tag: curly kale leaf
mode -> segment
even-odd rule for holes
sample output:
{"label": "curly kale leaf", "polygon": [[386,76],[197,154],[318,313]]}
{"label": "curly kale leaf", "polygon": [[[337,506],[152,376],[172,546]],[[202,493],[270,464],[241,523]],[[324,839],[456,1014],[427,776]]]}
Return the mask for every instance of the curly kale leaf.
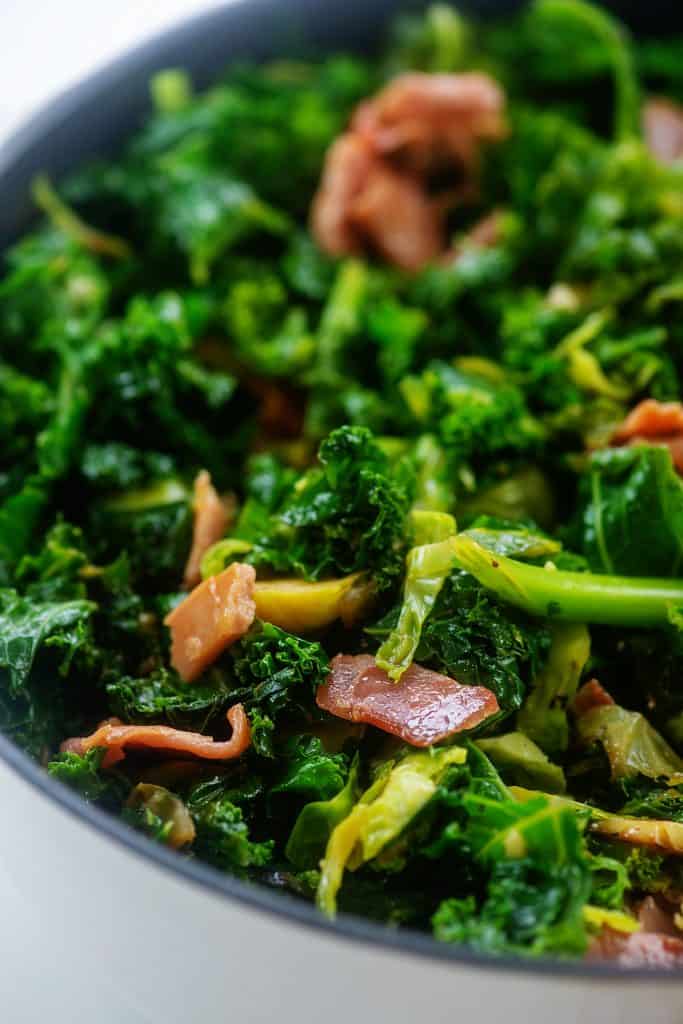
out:
{"label": "curly kale leaf", "polygon": [[64,522],[58,522],[46,535],[43,546],[38,553],[25,555],[17,568],[16,579],[29,598],[40,601],[65,601],[86,597],[86,587],[82,572],[88,561],[85,549],[85,540],[80,529]]}
{"label": "curly kale leaf", "polygon": [[190,547],[192,528],[192,511],[188,493],[178,481],[170,479],[141,490],[129,491],[112,498],[102,499],[93,503],[90,510],[88,532],[91,537],[95,556],[102,560],[117,557],[122,551],[126,553],[134,581],[143,589],[168,589],[177,586]]}
{"label": "curly kale leaf", "polygon": [[512,451],[527,451],[536,446],[543,436],[542,428],[529,413],[522,391],[513,384],[496,380],[492,381],[476,374],[463,372],[443,362],[434,361],[418,376],[404,377],[399,386],[410,415],[422,430],[430,431],[440,439],[455,467]]}
{"label": "curly kale leaf", "polygon": [[174,461],[168,454],[138,449],[122,442],[112,441],[99,444],[95,443],[87,444],[83,451],[80,469],[82,474],[91,486],[102,491],[123,491],[142,486],[152,480],[169,478],[174,475]]}
{"label": "curly kale leaf", "polygon": [[622,779],[620,785],[626,800],[619,809],[620,813],[629,816],[651,818],[683,823],[683,787],[679,785],[666,787],[642,776],[637,778]]}
{"label": "curly kale leaf", "polygon": [[268,623],[264,623],[244,637],[232,649],[233,669],[237,687],[232,693],[232,698],[243,701],[249,710],[254,709],[274,721],[283,712],[310,707],[316,689],[326,678],[329,668],[328,658],[320,644],[304,640]]}
{"label": "curly kale leaf", "polygon": [[482,952],[495,953],[512,953],[532,956],[545,955],[580,955],[586,950],[587,940],[582,911],[590,893],[585,870],[575,863],[554,864],[536,857],[497,861],[493,869],[483,902],[479,905],[473,896],[448,899],[442,902],[432,919],[434,934],[439,941],[466,944]]}
{"label": "curly kale leaf", "polygon": [[246,512],[238,525],[237,536],[253,543],[250,561],[271,566],[282,572],[289,570],[313,580],[332,575],[344,575],[363,569],[371,571],[377,588],[387,587],[401,574],[405,547],[405,523],[410,504],[413,481],[410,467],[402,462],[394,466],[366,428],[343,427],[330,434],[320,447],[318,466],[304,474],[288,492],[276,511],[266,520],[262,515],[249,531],[245,525]]}
{"label": "curly kale leaf", "polygon": [[[513,610],[491,598],[473,578],[457,570],[448,577],[422,630],[420,641],[415,653],[415,660],[444,673],[463,683],[486,686],[495,693],[501,709],[509,712],[520,706],[530,681],[536,675],[550,644],[548,631],[544,625]],[[398,620],[396,609],[370,631],[373,635],[383,635]]]}
{"label": "curly kale leaf", "polygon": [[203,731],[207,726],[230,702],[230,690],[221,680],[212,678],[207,682],[190,684],[184,683],[170,670],[162,668],[148,676],[139,678],[117,675],[107,683],[106,690],[112,710],[125,721],[154,723],[163,719],[176,728]]}
{"label": "curly kale leaf", "polygon": [[227,786],[222,789],[218,786],[199,783],[190,793],[186,805],[196,826],[196,838],[193,849],[205,860],[222,869],[243,871],[249,868],[265,866],[271,859],[273,848],[273,841],[255,842],[249,838],[249,827],[244,818],[244,810],[231,799],[233,795]]}
{"label": "curly kale leaf", "polygon": [[101,764],[105,751],[101,748],[94,748],[81,755],[71,752],[61,753],[47,765],[47,770],[50,775],[73,789],[90,802],[94,802],[112,809],[119,809],[131,786],[126,779],[112,772],[102,773]]}

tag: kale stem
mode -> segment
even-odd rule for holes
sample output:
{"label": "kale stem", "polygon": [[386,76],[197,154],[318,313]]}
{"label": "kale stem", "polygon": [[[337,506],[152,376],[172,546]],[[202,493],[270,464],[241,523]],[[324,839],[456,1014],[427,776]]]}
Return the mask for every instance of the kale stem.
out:
{"label": "kale stem", "polygon": [[683,581],[651,578],[634,578],[562,571],[552,568],[543,568],[527,565],[489,551],[464,534],[460,534],[454,542],[459,565],[504,600],[533,615],[569,621],[622,626],[662,626],[668,623],[668,607],[670,603],[683,601]]}
{"label": "kale stem", "polygon": [[551,14],[565,15],[576,18],[600,38],[609,54],[613,72],[615,92],[614,137],[617,142],[639,135],[640,98],[632,52],[625,30],[608,14],[583,0],[537,0],[537,7]]}
{"label": "kale stem", "polygon": [[62,200],[45,175],[39,175],[32,181],[32,193],[34,201],[56,227],[74,241],[93,253],[106,255],[119,259],[130,258],[131,250],[127,242],[120,238],[100,231],[87,224]]}

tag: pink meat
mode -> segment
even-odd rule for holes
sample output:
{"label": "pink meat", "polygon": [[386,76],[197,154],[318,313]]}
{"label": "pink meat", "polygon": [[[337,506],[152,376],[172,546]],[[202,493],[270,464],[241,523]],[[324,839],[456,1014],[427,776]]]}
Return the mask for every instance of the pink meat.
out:
{"label": "pink meat", "polygon": [[[368,250],[382,255],[386,261],[408,271],[418,270],[444,255],[446,248],[446,219],[450,208],[477,195],[478,162],[482,144],[502,138],[506,131],[503,92],[486,74],[431,74],[414,73],[398,76],[376,95],[358,106],[348,131],[333,143],[326,156],[321,182],[311,208],[311,231],[322,249],[335,257],[360,254]],[[492,219],[472,238],[473,244],[492,245],[498,230]],[[433,196],[433,175],[447,180],[445,191]]]}
{"label": "pink meat", "polygon": [[379,161],[372,167],[363,189],[350,205],[348,213],[350,223],[361,237],[389,263],[408,271],[416,271],[438,258],[445,246],[443,217],[436,206],[414,178],[399,173]]}
{"label": "pink meat", "polygon": [[683,965],[683,941],[679,938],[659,933],[637,932],[626,935],[608,928],[605,928],[594,938],[589,948],[586,958],[591,961],[610,961],[626,967],[679,968]]}
{"label": "pink meat", "polygon": [[256,607],[254,599],[255,571],[252,566],[240,563],[233,563],[220,574],[209,578],[192,590],[184,600],[167,615],[164,621],[171,633],[171,663],[185,682],[193,681],[228,647],[247,632],[254,620]]}
{"label": "pink meat", "polygon": [[614,705],[615,701],[611,696],[602,686],[597,679],[592,679],[581,686],[574,699],[572,706],[575,715],[579,717],[598,707]]}
{"label": "pink meat", "polygon": [[362,253],[363,245],[362,235],[349,217],[351,205],[363,191],[370,173],[378,161],[367,141],[356,133],[348,133],[339,137],[328,150],[325,160],[322,177],[311,211],[311,230],[322,249],[334,257]]}
{"label": "pink meat", "polygon": [[650,894],[643,900],[638,909],[638,918],[642,932],[673,936],[680,939],[682,935],[674,922],[674,915],[671,908],[667,909]]}
{"label": "pink meat", "polygon": [[200,759],[225,761],[237,758],[249,747],[251,738],[248,718],[241,704],[236,704],[227,712],[227,720],[232,729],[232,735],[228,741],[216,741],[199,733],[181,730],[161,725],[125,725],[115,718],[105,721],[89,736],[72,738],[63,742],[60,749],[64,752],[72,752],[82,755],[94,748],[105,748],[107,752],[102,761],[102,767],[106,769],[120,762],[130,749],[147,752],[152,751],[165,754],[191,755]]}
{"label": "pink meat", "polygon": [[655,97],[650,99],[644,104],[643,113],[643,129],[647,145],[652,154],[665,164],[672,163],[683,157],[683,106],[663,97]]}
{"label": "pink meat", "polygon": [[338,655],[333,659],[327,682],[318,689],[316,700],[319,707],[340,718],[372,725],[418,747],[426,747],[462,731],[469,730],[500,710],[495,695],[485,687],[463,685],[449,677],[415,664],[411,665],[398,683],[394,683],[385,672],[376,666],[374,658],[368,655]]}
{"label": "pink meat", "polygon": [[477,72],[461,74],[430,74],[414,72],[399,75],[374,97],[359,106],[352,121],[352,128],[370,140],[377,152],[399,158],[403,166],[418,174],[426,174],[445,165],[457,165],[461,170],[470,171],[476,169],[482,143],[501,140],[506,134],[504,115],[505,96],[497,83],[487,75]]}
{"label": "pink meat", "polygon": [[679,473],[683,473],[683,404],[679,402],[660,402],[654,399],[646,399],[634,407],[612,437],[612,444],[619,445],[655,444],[668,447],[675,467]]}
{"label": "pink meat", "polygon": [[213,486],[209,472],[201,469],[194,482],[194,517],[192,547],[185,568],[183,583],[186,589],[191,589],[201,582],[200,566],[203,556],[212,545],[222,538],[227,528],[229,516],[227,507]]}

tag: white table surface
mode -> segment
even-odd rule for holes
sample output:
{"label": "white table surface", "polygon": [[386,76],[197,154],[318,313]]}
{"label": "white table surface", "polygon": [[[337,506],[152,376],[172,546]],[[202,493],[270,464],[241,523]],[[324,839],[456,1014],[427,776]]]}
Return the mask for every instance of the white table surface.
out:
{"label": "white table surface", "polygon": [[220,5],[219,0],[0,0],[0,141],[30,113],[62,89],[73,84],[90,71],[162,28],[196,12]]}
{"label": "white table surface", "polygon": [[[0,0],[0,143],[26,118],[52,97],[110,59],[164,27],[198,11],[220,5],[218,0]],[[84,994],[78,978],[70,978],[54,968],[49,944],[33,916],[38,908],[26,908],[0,864],[0,1019],[7,1024],[43,1024],[47,1019],[62,1024],[66,1018],[54,1019],[54,1007],[77,1007],[77,1020],[98,1019],[97,1007],[83,1002]],[[0,772],[8,772],[7,768],[0,764]]]}

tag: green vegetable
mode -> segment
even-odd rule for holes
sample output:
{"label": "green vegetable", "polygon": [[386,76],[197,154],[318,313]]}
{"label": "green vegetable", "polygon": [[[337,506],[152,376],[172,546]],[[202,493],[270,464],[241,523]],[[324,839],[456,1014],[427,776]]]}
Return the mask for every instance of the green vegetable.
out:
{"label": "green vegetable", "polygon": [[61,754],[48,764],[47,773],[75,790],[87,800],[118,809],[126,793],[127,787],[125,781],[110,773],[106,775],[101,771],[101,764],[104,753],[103,748],[94,748],[82,755],[71,752]]}
{"label": "green vegetable", "polygon": [[282,794],[310,800],[314,798],[323,802],[330,800],[344,788],[347,772],[347,757],[342,753],[330,754],[325,751],[319,738],[314,736],[304,736],[291,739],[285,744],[282,755],[286,763],[285,775],[271,789],[271,794]]}
{"label": "green vegetable", "polygon": [[637,80],[630,50],[624,39],[624,31],[614,20],[591,4],[578,0],[537,0],[536,8],[540,17],[582,21],[590,31],[598,37],[603,45],[614,76],[616,102],[614,118],[614,134],[617,140],[637,135],[639,130],[638,117],[639,112]]}
{"label": "green vegetable", "polygon": [[[401,570],[405,530],[412,485],[411,474],[406,464],[393,468],[368,429],[344,427],[332,433],[319,448],[319,465],[303,474],[265,524],[261,520],[248,530],[242,519],[238,525],[238,536],[254,545],[248,559],[256,565],[267,565],[281,572],[292,572],[310,579],[318,579],[327,575],[346,575],[361,569],[374,570],[374,581],[379,588],[389,586]],[[261,532],[264,526],[268,532],[264,537]]]}
{"label": "green vegetable", "polygon": [[36,656],[41,648],[62,648],[65,652],[65,670],[80,646],[89,642],[86,630],[89,617],[94,610],[94,605],[88,601],[78,600],[63,602],[37,602],[22,598],[12,590],[0,591],[0,667],[8,676],[8,687],[10,695],[15,696],[21,692],[30,676]]}
{"label": "green vegetable", "polygon": [[478,740],[477,745],[492,761],[503,774],[517,784],[531,787],[536,786],[546,791],[563,793],[566,788],[564,773],[560,767],[552,763],[544,752],[531,740],[521,732],[512,732],[500,736]]}
{"label": "green vegetable", "polygon": [[668,605],[683,598],[683,589],[678,582],[661,579],[593,575],[558,570],[554,567],[537,568],[498,555],[494,556],[466,535],[460,533],[455,542],[456,554],[462,566],[501,598],[531,614],[577,622],[591,622],[624,626],[665,625],[668,620]]}
{"label": "green vegetable", "polygon": [[230,799],[231,792],[201,782],[191,790],[186,804],[196,827],[196,840],[195,847],[207,861],[219,868],[243,872],[251,868],[261,868],[271,860],[273,842],[254,842],[249,837],[249,828],[244,819],[244,811]]}
{"label": "green vegetable", "polygon": [[578,623],[556,623],[551,628],[551,644],[547,660],[539,673],[533,681],[532,688],[517,716],[517,725],[520,730],[550,755],[566,751],[569,745],[569,727],[567,708],[576,693],[583,670],[590,653],[590,636],[586,627]]}
{"label": "green vegetable", "polygon": [[[493,598],[470,576],[456,570],[447,577],[431,613],[423,625],[420,642],[415,653],[415,660],[469,685],[484,685],[494,692],[502,709],[510,712],[521,705],[527,685],[544,657],[548,644],[548,634],[545,626],[507,609]],[[371,635],[384,636],[398,619],[399,610],[393,609],[383,620],[366,630]]]}
{"label": "green vegetable", "polygon": [[327,677],[328,659],[320,644],[307,641],[288,633],[269,623],[263,623],[248,634],[232,648],[233,668],[236,685],[229,690],[230,703],[242,701],[247,708],[258,712],[263,739],[260,752],[267,756],[273,756],[272,743],[268,723],[276,720],[281,713],[309,707],[317,687]]}
{"label": "green vegetable", "polygon": [[293,827],[285,848],[285,855],[297,869],[316,868],[324,853],[331,835],[334,830],[351,812],[359,796],[358,781],[359,762],[357,756],[353,762],[345,785],[336,795],[326,800],[315,801],[307,804],[300,812]]}
{"label": "green vegetable", "polygon": [[[599,928],[633,931],[632,908],[642,896],[683,890],[683,496],[676,406],[665,409],[667,442],[615,444],[627,415],[642,401],[679,402],[683,375],[683,168],[649,152],[640,99],[683,103],[682,39],[633,39],[607,10],[582,0],[534,0],[478,20],[444,3],[397,18],[383,51],[233,65],[208,89],[196,88],[182,68],[159,69],[150,82],[152,112],[127,145],[53,184],[40,174],[32,187],[40,220],[4,253],[0,273],[0,729],[65,784],[158,842],[304,900],[493,953],[530,957],[580,957]],[[492,693],[500,708],[470,735],[416,750],[359,718],[358,702],[401,701],[400,677],[412,662]],[[503,137],[481,144],[464,122],[446,136],[428,110],[429,78],[405,78],[391,89],[381,168],[364,147],[334,145],[377,108],[373,100],[395,77],[413,72],[489,75],[503,96]],[[231,735],[226,713],[239,703],[249,720],[249,747],[232,762],[157,757],[141,745],[103,770],[104,751],[58,753],[114,715],[132,727],[183,729],[220,742]],[[380,233],[394,227],[385,188],[403,181],[445,217],[444,254],[409,275],[388,261]],[[254,622],[246,585],[215,608],[216,625],[252,624],[219,654],[210,616],[191,623],[194,599],[168,628],[165,616],[180,605],[188,555],[200,550],[205,599],[213,578],[235,561],[255,569]],[[193,501],[193,482],[203,470],[235,509],[225,529]],[[181,650],[206,643],[216,655],[193,683],[182,682],[175,668]],[[573,699],[583,680],[596,679],[617,703],[584,711]],[[409,130],[410,89],[426,89],[420,139]],[[436,691],[405,713],[438,716]],[[384,693],[372,659],[400,684]],[[321,223],[342,240],[326,252]]]}
{"label": "green vegetable", "polygon": [[640,774],[651,779],[662,778],[674,787],[683,781],[683,761],[650,724],[644,716],[636,712],[630,712],[616,704],[595,708],[578,718],[577,732],[580,739],[584,744],[600,743],[604,748],[610,763],[613,778],[618,779]]}
{"label": "green vegetable", "polygon": [[[593,455],[583,488],[584,504],[581,523],[582,549],[595,572],[678,577],[683,555],[683,484],[673,468],[668,451],[664,448],[639,447],[598,452]],[[645,548],[642,542],[644,524],[653,540]]]}
{"label": "green vegetable", "polygon": [[584,876],[573,865],[545,863],[529,858],[499,861],[494,867],[483,905],[478,909],[474,898],[449,899],[442,902],[432,919],[434,935],[440,942],[465,943],[482,952],[532,955],[582,955],[588,942],[581,912],[588,894]]}
{"label": "green vegetable", "polygon": [[436,791],[438,777],[452,764],[462,764],[467,757],[464,748],[453,747],[439,751],[428,751],[409,754],[393,768],[389,763],[369,789],[364,792],[351,812],[331,833],[321,867],[321,875],[317,893],[318,906],[329,916],[334,916],[336,909],[336,898],[346,866],[354,869],[377,856],[385,846],[401,832],[429,801]]}
{"label": "green vegetable", "polygon": [[[397,624],[377,652],[376,662],[379,667],[385,670],[394,681],[398,681],[411,663],[419,643],[423,624],[433,608],[440,591],[455,562],[453,542],[456,530],[455,520],[443,513],[422,513],[414,514],[418,517],[415,526],[417,544],[407,554],[403,601]],[[430,534],[435,538],[433,542],[429,541]],[[444,539],[435,539],[449,533]]]}

